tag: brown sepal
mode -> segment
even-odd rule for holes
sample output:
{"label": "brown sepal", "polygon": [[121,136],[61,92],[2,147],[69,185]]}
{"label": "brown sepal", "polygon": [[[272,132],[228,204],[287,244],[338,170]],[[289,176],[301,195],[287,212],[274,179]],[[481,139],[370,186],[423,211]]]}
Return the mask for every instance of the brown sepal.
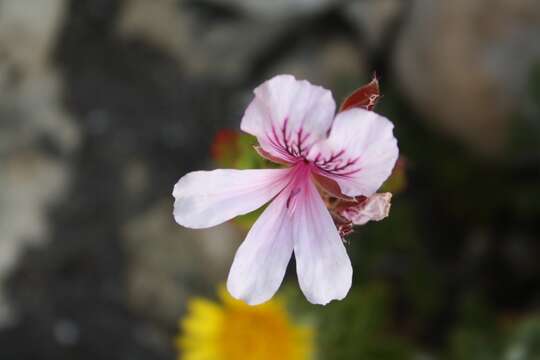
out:
{"label": "brown sepal", "polygon": [[259,145],[255,145],[253,146],[254,150],[258,153],[258,155],[265,159],[277,164],[286,165],[290,165],[284,160],[279,158],[272,155],[265,150],[260,146]]}
{"label": "brown sepal", "polygon": [[343,200],[350,201],[355,201],[355,199],[344,194],[341,191],[338,184],[333,180],[327,177],[320,175],[316,173],[312,173],[313,180],[314,180],[317,187],[331,197]]}
{"label": "brown sepal", "polygon": [[356,90],[344,100],[340,107],[339,112],[347,110],[353,108],[362,108],[370,111],[374,108],[378,101],[380,97],[380,92],[379,83],[376,75],[374,75],[373,80],[369,83],[361,87]]}

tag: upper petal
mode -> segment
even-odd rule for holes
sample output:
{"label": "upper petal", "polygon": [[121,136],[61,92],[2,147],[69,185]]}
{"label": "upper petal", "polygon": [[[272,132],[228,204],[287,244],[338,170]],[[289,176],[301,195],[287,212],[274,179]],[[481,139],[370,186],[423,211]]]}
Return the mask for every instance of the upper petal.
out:
{"label": "upper petal", "polygon": [[176,222],[181,225],[192,228],[202,228],[214,226],[240,215],[256,210],[275,196],[285,187],[289,180],[289,169],[236,170],[225,170],[221,169],[210,171],[198,171],[190,173],[181,178],[174,187],[173,194],[175,198],[174,215]]}
{"label": "upper petal", "polygon": [[287,212],[286,203],[289,192],[285,190],[274,200],[257,220],[236,253],[228,278],[227,287],[233,297],[243,300],[252,305],[260,304],[270,299],[278,289],[282,281],[293,250],[291,218]]}
{"label": "upper petal", "polygon": [[325,304],[335,299],[339,300],[344,298],[350,289],[352,281],[352,266],[341,238],[331,217],[314,185],[310,181],[306,186],[306,191],[303,198],[294,215],[294,250],[297,267],[297,273],[301,289],[309,301],[316,304]]}
{"label": "upper petal", "polygon": [[353,197],[362,195],[368,197],[374,194],[391,173],[399,154],[396,140],[393,134],[393,124],[387,119],[373,112],[356,108],[339,113],[336,118],[329,136],[325,141],[321,141],[312,148],[308,157],[317,165],[320,174],[328,177],[336,181],[345,195]]}
{"label": "upper petal", "polygon": [[273,156],[288,162],[292,162],[302,154],[306,154],[311,145],[325,137],[332,123],[335,111],[335,103],[330,91],[319,86],[315,86],[304,80],[300,81],[296,79],[291,75],[278,75],[264,83],[255,89],[255,97],[246,110],[241,123],[241,130],[256,136],[262,148]]}

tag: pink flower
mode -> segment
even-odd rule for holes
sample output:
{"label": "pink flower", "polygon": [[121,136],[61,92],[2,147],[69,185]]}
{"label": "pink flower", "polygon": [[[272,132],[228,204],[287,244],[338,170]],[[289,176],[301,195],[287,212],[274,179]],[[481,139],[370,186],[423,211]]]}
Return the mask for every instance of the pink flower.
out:
{"label": "pink flower", "polygon": [[391,173],[398,156],[397,142],[393,135],[393,125],[389,120],[371,111],[355,108],[343,111],[335,115],[335,103],[330,91],[305,81],[300,81],[289,75],[278,75],[255,89],[255,97],[246,110],[241,122],[242,130],[257,137],[260,146],[258,150],[261,155],[287,167],[279,169],[195,171],[182,177],[175,186],[173,193],[175,198],[174,217],[178,224],[192,228],[205,228],[220,224],[236,216],[248,213],[272,201],[250,230],[236,254],[228,277],[227,288],[233,296],[250,304],[258,304],[269,300],[279,288],[293,252],[296,259],[296,268],[300,286],[307,299],[312,303],[325,304],[335,299],[343,299],[350,289],[352,280],[352,267],[341,237],[318,189],[326,190],[352,200],[357,196],[371,197]]}

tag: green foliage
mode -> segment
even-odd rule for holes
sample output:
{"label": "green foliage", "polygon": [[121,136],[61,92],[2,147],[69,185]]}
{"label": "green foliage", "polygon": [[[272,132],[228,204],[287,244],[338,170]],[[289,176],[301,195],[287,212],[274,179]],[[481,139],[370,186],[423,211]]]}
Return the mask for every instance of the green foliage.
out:
{"label": "green foliage", "polygon": [[258,144],[256,138],[250,134],[240,133],[238,139],[238,157],[235,163],[235,168],[240,169],[260,169],[265,168],[274,167],[273,164],[259,156],[254,149],[254,146]]}
{"label": "green foliage", "polygon": [[540,359],[540,316],[534,316],[519,323],[510,334],[505,351],[501,360],[536,360]]}
{"label": "green foliage", "polygon": [[392,329],[389,309],[390,299],[388,290],[382,284],[371,284],[371,285],[355,288],[344,301],[332,303],[326,307],[319,320],[319,342],[321,358],[338,360],[355,359],[405,360],[412,358],[412,348],[403,340],[389,331]]}
{"label": "green foliage", "polygon": [[521,102],[524,106],[517,111],[512,122],[509,157],[519,157],[527,159],[533,155],[537,156],[540,151],[540,143],[538,139],[540,136],[540,127],[538,121],[540,117],[540,62],[531,67],[529,74],[525,97]]}
{"label": "green foliage", "polygon": [[471,359],[486,360],[496,360],[502,349],[502,345],[494,314],[483,299],[479,298],[475,293],[466,295],[462,300],[458,310],[458,321],[456,326],[450,334],[446,356],[448,360],[467,360]]}
{"label": "green foliage", "polygon": [[390,192],[394,194],[400,193],[405,190],[407,185],[406,170],[406,160],[401,156],[397,161],[392,173],[379,190],[378,192]]}
{"label": "green foliage", "polygon": [[[450,338],[449,351],[447,356],[448,360],[536,360],[540,359],[540,316],[532,316],[518,321],[506,328],[494,322],[492,318],[480,320],[480,319],[473,323],[465,321],[460,323],[459,327],[455,329]],[[485,315],[485,309],[477,308],[474,312],[477,314],[482,313]]]}
{"label": "green foliage", "polygon": [[266,207],[267,206],[264,206],[250,213],[243,215],[239,216],[233,220],[236,225],[237,225],[244,230],[247,231],[249,230],[258,218],[262,213]]}
{"label": "green foliage", "polygon": [[354,287],[343,301],[335,301],[322,308],[308,304],[300,293],[295,291],[293,286],[286,287],[282,294],[288,298],[289,305],[294,313],[299,314],[315,323],[317,330],[317,345],[318,359],[347,360],[365,359],[370,360],[402,360],[413,359],[415,352],[414,347],[401,337],[397,333],[391,317],[391,298],[389,289],[382,283],[372,283],[366,286]]}

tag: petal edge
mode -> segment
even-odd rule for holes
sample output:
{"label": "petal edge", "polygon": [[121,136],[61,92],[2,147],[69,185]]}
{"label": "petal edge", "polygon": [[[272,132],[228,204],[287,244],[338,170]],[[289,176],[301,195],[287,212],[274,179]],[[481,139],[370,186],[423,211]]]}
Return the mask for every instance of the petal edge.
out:
{"label": "petal edge", "polygon": [[177,223],[188,228],[205,228],[217,225],[238,216],[255,210],[269,201],[279,193],[286,185],[289,180],[288,176],[289,169],[237,170],[218,169],[211,171],[199,171],[188,173],[179,180],[174,187],[173,194],[175,199],[174,208],[174,217]]}

